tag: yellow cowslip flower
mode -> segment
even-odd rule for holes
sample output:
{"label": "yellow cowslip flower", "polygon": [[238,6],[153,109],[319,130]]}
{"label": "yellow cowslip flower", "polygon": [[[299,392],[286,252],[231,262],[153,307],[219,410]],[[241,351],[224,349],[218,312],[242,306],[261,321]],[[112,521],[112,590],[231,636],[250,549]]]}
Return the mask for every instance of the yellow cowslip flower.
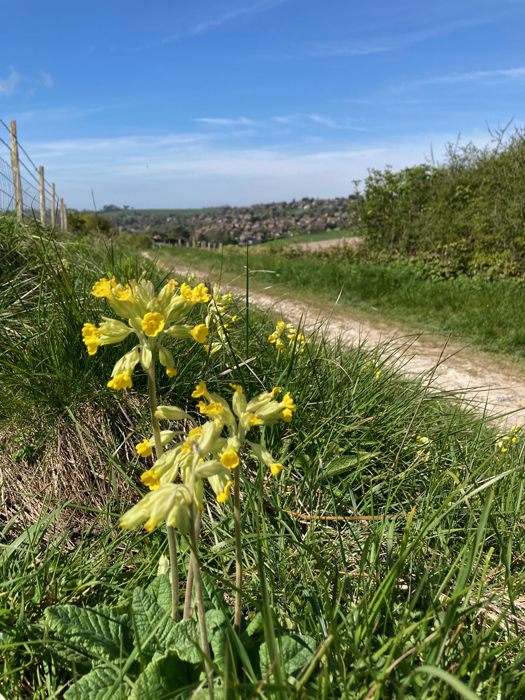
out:
{"label": "yellow cowslip flower", "polygon": [[174,368],[170,368],[169,366],[166,370],[166,373],[169,378],[172,378],[176,376],[177,374],[177,370]]}
{"label": "yellow cowslip flower", "polygon": [[102,278],[94,284],[91,292],[93,296],[101,298],[105,297],[109,297],[111,293],[111,289],[115,286],[115,276],[110,280],[106,278]]}
{"label": "yellow cowslip flower", "polygon": [[88,323],[85,323],[82,329],[83,342],[86,346],[89,355],[94,355],[97,351],[102,342],[99,338],[102,333],[101,329],[98,328],[92,324]]}
{"label": "yellow cowslip flower", "polygon": [[122,285],[115,286],[112,291],[115,298],[120,301],[131,301],[133,304],[135,301],[133,297],[131,288],[128,283],[124,288]]}
{"label": "yellow cowslip flower", "polygon": [[125,373],[118,374],[106,384],[108,387],[116,390],[119,390],[132,387],[132,381],[130,376],[127,372],[123,372]]}
{"label": "yellow cowslip flower", "polygon": [[203,284],[201,283],[195,287],[192,291],[191,297],[191,301],[195,303],[208,303],[212,296],[208,292],[208,288]]}
{"label": "yellow cowslip flower", "polygon": [[189,431],[188,436],[190,439],[193,438],[200,436],[202,433],[202,429],[199,425],[199,427],[193,428],[193,429]]}
{"label": "yellow cowslip flower", "polygon": [[184,299],[188,301],[192,301],[192,291],[191,287],[187,284],[183,283],[180,288],[180,296]]}
{"label": "yellow cowslip flower", "polygon": [[235,323],[238,317],[239,316],[235,315],[231,318],[231,322],[234,323]]}
{"label": "yellow cowslip flower", "polygon": [[233,484],[233,482],[232,481],[228,481],[224,487],[224,490],[216,495],[216,499],[218,503],[223,503],[227,501],[229,497],[231,488]]}
{"label": "yellow cowslip flower", "polygon": [[193,500],[192,496],[186,486],[181,484],[165,484],[151,491],[132,508],[121,517],[120,524],[122,528],[127,529],[137,528],[143,524],[146,531],[150,532],[165,520],[167,524],[176,526],[183,532],[187,532],[189,528],[189,508]]}
{"label": "yellow cowslip flower", "polygon": [[261,419],[256,416],[255,414],[250,412],[248,415],[247,423],[248,421],[249,425],[253,426],[257,425],[261,423]]}
{"label": "yellow cowslip flower", "polygon": [[191,393],[192,398],[199,398],[203,396],[208,396],[208,392],[207,389],[206,384],[203,380],[196,386],[195,390]]}
{"label": "yellow cowslip flower", "polygon": [[213,402],[207,405],[202,400],[197,405],[201,414],[210,416],[215,417],[219,417],[224,409],[220,402]]}
{"label": "yellow cowslip flower", "polygon": [[190,332],[195,341],[202,344],[206,342],[209,332],[209,328],[204,324],[199,324],[193,328]]}
{"label": "yellow cowslip flower", "polygon": [[152,448],[149,441],[150,440],[144,439],[144,441],[136,445],[136,450],[141,457],[147,457],[151,455],[152,453]]}
{"label": "yellow cowslip flower", "polygon": [[243,391],[242,386],[230,383],[230,385],[229,385],[237,394],[242,395]]}
{"label": "yellow cowslip flower", "polygon": [[159,313],[153,313],[149,312],[143,317],[141,325],[144,332],[148,337],[156,337],[163,329],[165,324],[165,320],[163,315]]}
{"label": "yellow cowslip flower", "polygon": [[237,452],[231,448],[228,448],[222,455],[220,459],[222,465],[228,469],[232,469],[236,468],[239,464],[239,458]]}
{"label": "yellow cowslip flower", "polygon": [[152,491],[153,491],[159,488],[161,484],[160,477],[160,472],[153,470],[148,470],[142,474],[140,478],[144,485],[148,487]]}
{"label": "yellow cowslip flower", "polygon": [[277,476],[282,470],[283,469],[283,465],[279,463],[275,463],[270,464],[270,470],[273,476]]}
{"label": "yellow cowslip flower", "polygon": [[281,405],[286,409],[290,410],[291,412],[295,412],[297,408],[289,392],[287,392],[283,398]]}

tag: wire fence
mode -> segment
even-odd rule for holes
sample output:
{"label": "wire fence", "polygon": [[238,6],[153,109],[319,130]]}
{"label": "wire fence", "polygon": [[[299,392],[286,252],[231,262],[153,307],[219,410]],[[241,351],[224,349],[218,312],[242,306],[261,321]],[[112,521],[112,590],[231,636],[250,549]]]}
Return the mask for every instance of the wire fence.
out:
{"label": "wire fence", "polygon": [[59,222],[61,229],[67,229],[67,210],[62,199],[58,198],[55,189],[55,184],[45,178],[43,166],[37,166],[19,141],[17,135],[16,122],[12,120],[9,125],[0,118],[0,213],[14,213],[19,220],[25,217],[37,218],[43,223],[47,223],[54,226]]}

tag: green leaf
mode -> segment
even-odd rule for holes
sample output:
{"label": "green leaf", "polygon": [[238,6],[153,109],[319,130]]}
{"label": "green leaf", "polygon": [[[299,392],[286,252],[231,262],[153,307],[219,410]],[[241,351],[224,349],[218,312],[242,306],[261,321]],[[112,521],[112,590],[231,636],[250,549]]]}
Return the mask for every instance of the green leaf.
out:
{"label": "green leaf", "polygon": [[167,650],[172,650],[177,652],[181,660],[194,664],[199,663],[203,658],[199,648],[200,645],[196,636],[196,626],[193,619],[188,619],[175,624],[171,630],[166,640],[165,645]]}
{"label": "green leaf", "polygon": [[[280,638],[280,657],[277,662],[283,666],[287,676],[292,675],[301,669],[311,658],[315,650],[316,646],[315,640],[308,636],[295,636],[284,636]],[[274,660],[270,659],[266,643],[263,643],[260,649],[260,665],[262,676],[266,675]]]}
{"label": "green leaf", "polygon": [[122,700],[129,696],[130,688],[122,679],[116,669],[105,667],[107,666],[99,666],[86,675],[82,677],[77,681],[64,693],[64,700]]}
{"label": "green leaf", "polygon": [[328,476],[335,476],[351,470],[361,466],[369,460],[377,456],[380,453],[376,452],[371,453],[369,452],[361,451],[356,454],[338,457],[325,466],[324,473]]}
{"label": "green leaf", "polygon": [[172,606],[172,596],[171,585],[167,574],[160,574],[155,578],[147,588],[146,592],[152,596],[162,609],[171,614]]}
{"label": "green leaf", "polygon": [[169,652],[165,655],[149,663],[135,684],[129,700],[168,700],[180,694],[181,690],[188,686],[192,681],[188,664],[181,660],[176,652]]}
{"label": "green leaf", "polygon": [[72,605],[48,607],[43,615],[46,622],[60,640],[84,651],[91,656],[97,659],[101,657],[111,661],[117,661],[128,657],[133,648],[133,641],[130,621],[128,615],[119,615],[113,610],[104,606],[88,608],[82,608]]}
{"label": "green leaf", "polygon": [[132,608],[135,625],[136,642],[139,647],[139,657],[143,665],[149,662],[157,651],[166,652],[166,642],[175,624],[171,619],[170,613],[165,611],[154,599],[154,598],[138,586],[133,592]]}
{"label": "green leaf", "polygon": [[224,667],[225,647],[225,642],[227,634],[227,626],[224,614],[219,610],[208,610],[205,615],[208,640],[213,653],[214,662],[221,671]]}
{"label": "green leaf", "polygon": [[246,629],[246,634],[250,637],[262,632],[264,628],[264,620],[262,614],[258,611],[253,620],[249,624]]}
{"label": "green leaf", "polygon": [[424,674],[438,678],[444,682],[465,700],[481,700],[479,695],[474,692],[460,680],[441,668],[428,665],[423,665],[413,671],[413,674]]}

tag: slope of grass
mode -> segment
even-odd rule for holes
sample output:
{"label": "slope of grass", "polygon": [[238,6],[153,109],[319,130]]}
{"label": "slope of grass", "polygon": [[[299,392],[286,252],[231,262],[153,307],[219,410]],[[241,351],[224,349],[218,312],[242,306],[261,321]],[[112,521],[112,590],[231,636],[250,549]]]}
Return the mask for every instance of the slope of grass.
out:
{"label": "slope of grass", "polygon": [[[236,657],[218,676],[229,685],[228,697],[386,698],[520,700],[525,686],[520,597],[523,587],[523,443],[520,435],[505,453],[495,446],[495,437],[476,417],[461,411],[443,395],[425,393],[423,385],[401,379],[390,367],[388,345],[372,353],[359,347],[349,351],[314,338],[303,355],[277,355],[267,338],[276,320],[271,316],[233,304],[239,319],[231,334],[232,346],[248,350],[249,364],[235,368],[228,350],[208,357],[202,347],[174,344],[179,373],[174,382],[158,375],[162,401],[179,405],[199,420],[191,390],[204,377],[210,389],[231,396],[230,382],[241,382],[250,396],[276,385],[292,393],[298,407],[292,423],[265,428],[260,438],[285,468],[277,480],[250,459],[243,458],[243,538],[245,614],[250,621],[261,611],[266,626],[243,636],[248,656]],[[77,648],[65,647],[43,619],[45,609],[55,604],[108,605],[125,612],[134,588],[154,580],[160,555],[168,551],[163,532],[119,532],[117,516],[144,491],[138,479],[143,468],[131,447],[149,433],[144,382],[138,371],[134,388],[124,395],[109,395],[106,383],[114,357],[106,346],[90,359],[73,342],[84,320],[93,321],[105,308],[88,294],[99,274],[114,271],[122,281],[145,272],[160,284],[162,272],[125,250],[71,240],[50,241],[41,231],[18,229],[3,221],[2,233],[18,243],[2,253],[12,268],[1,284],[0,313],[9,325],[0,345],[0,364],[11,363],[0,377],[0,390],[12,409],[2,415],[3,432],[2,493],[14,499],[13,475],[24,465],[43,486],[59,482],[53,494],[35,492],[31,503],[2,509],[0,537],[0,693],[9,698],[61,698],[97,659],[81,657]],[[232,507],[207,495],[200,549],[209,606],[220,606],[228,616],[234,584]],[[283,656],[277,669],[265,676],[249,649],[268,636],[269,621],[279,644],[288,634],[319,648],[288,680]],[[64,389],[31,394],[29,381],[20,395],[9,375],[38,376],[38,358],[45,361],[46,382]],[[60,491],[80,470],[85,476],[85,491]],[[162,697],[191,697],[198,684],[175,688]],[[189,548],[186,537],[179,537],[182,577]],[[70,351],[48,356],[60,340],[59,329]],[[41,467],[43,456],[59,455],[48,474]],[[33,419],[40,401],[47,416],[44,427]],[[225,647],[237,650],[240,639],[230,630]],[[364,521],[346,519],[358,515],[378,518]],[[59,265],[68,249],[68,265]],[[66,391],[68,381],[80,387]]]}
{"label": "slope of grass", "polygon": [[301,234],[277,239],[263,243],[254,245],[252,249],[263,251],[272,248],[281,248],[287,245],[302,243],[308,243],[329,240],[336,240],[345,237],[351,237],[356,235],[355,231],[351,229],[347,230],[335,231],[315,232],[308,234]]}
{"label": "slope of grass", "polygon": [[[406,325],[435,332],[447,333],[451,331],[455,340],[464,343],[471,342],[481,350],[505,354],[511,358],[519,360],[525,357],[525,331],[519,320],[525,313],[525,286],[516,279],[490,280],[461,277],[454,279],[429,279],[418,270],[417,266],[400,262],[380,265],[370,262],[348,262],[335,259],[327,260],[315,257],[288,258],[258,254],[251,259],[250,266],[254,280],[261,286],[271,286],[276,294],[283,293],[298,294],[303,298],[332,304],[340,296],[342,308],[357,309],[384,320],[398,321]],[[246,253],[222,255],[213,252],[174,248],[159,252],[171,264],[194,265],[203,270],[212,270],[217,277],[221,272],[227,276],[244,278],[246,262]]]}

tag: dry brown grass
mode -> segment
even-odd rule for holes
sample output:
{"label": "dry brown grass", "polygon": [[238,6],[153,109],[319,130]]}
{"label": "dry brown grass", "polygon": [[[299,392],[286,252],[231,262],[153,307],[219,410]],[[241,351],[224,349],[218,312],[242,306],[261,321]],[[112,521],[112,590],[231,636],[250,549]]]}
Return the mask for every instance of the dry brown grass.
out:
{"label": "dry brown grass", "polygon": [[68,533],[72,545],[78,536],[97,519],[97,527],[102,527],[111,520],[110,511],[121,510],[134,499],[134,485],[140,483],[132,463],[136,463],[136,419],[132,420],[129,414],[138,412],[140,403],[137,396],[130,394],[125,405],[115,401],[109,409],[101,409],[89,404],[78,406],[74,413],[67,413],[49,420],[38,416],[23,425],[9,426],[0,432],[0,523],[11,523],[10,534],[18,534],[56,508],[61,508],[48,535]]}

